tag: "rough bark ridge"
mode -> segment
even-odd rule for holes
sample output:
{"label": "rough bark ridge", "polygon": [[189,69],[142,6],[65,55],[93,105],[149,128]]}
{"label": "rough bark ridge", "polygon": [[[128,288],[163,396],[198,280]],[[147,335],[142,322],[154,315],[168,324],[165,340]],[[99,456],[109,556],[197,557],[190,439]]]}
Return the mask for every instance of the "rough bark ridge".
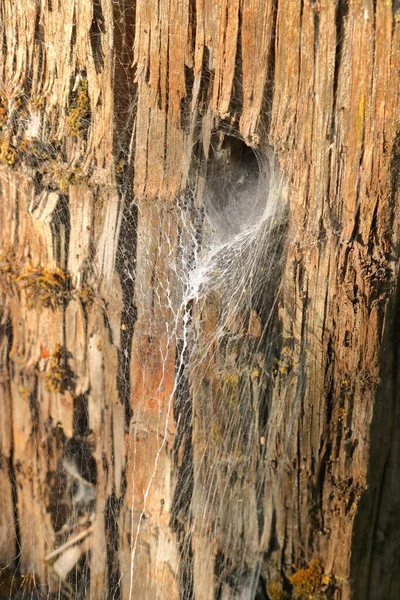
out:
{"label": "rough bark ridge", "polygon": [[[0,212],[1,216],[0,563],[36,576],[49,592],[59,589],[70,597],[111,598],[285,598],[285,593],[345,598],[399,598],[400,580],[394,564],[400,548],[392,532],[398,530],[398,363],[399,125],[400,15],[397,1],[329,0],[112,0],[0,0]],[[204,193],[211,168],[232,149],[236,137],[255,149],[261,163],[272,151],[287,186],[289,221],[281,269],[279,303],[271,305],[270,287],[258,288],[257,302],[229,323],[224,320],[226,297],[213,290],[199,303],[184,303],[184,271],[202,242]],[[72,545],[70,574],[51,552],[81,533],[81,544]],[[188,351],[183,317],[190,321],[199,359],[194,369],[185,369]],[[232,176],[225,165],[220,177]]]}

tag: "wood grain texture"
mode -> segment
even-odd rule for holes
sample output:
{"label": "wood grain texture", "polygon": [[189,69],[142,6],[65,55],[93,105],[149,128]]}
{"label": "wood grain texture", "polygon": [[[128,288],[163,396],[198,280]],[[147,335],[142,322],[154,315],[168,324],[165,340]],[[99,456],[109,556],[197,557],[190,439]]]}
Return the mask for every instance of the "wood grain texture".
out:
{"label": "wood grain texture", "polygon": [[[318,557],[337,598],[398,599],[400,582],[395,563],[400,544],[393,533],[399,528],[398,363],[400,28],[399,3],[367,0],[71,0],[0,0],[0,109],[5,105],[6,123],[0,114],[0,264],[10,252],[14,276],[0,277],[0,561],[33,573],[50,589],[57,589],[57,579],[44,557],[60,544],[58,533],[74,510],[62,462],[73,453],[91,473],[95,497],[88,598],[112,597],[163,598],[247,598],[248,574],[260,567],[260,586],[286,578]],[[182,248],[191,247],[218,132],[233,134],[264,155],[272,151],[287,186],[289,221],[273,327],[279,341],[271,351],[260,334],[267,322],[257,305],[231,323],[224,322],[224,298],[212,293],[193,309],[197,348],[203,359],[176,389],[177,358],[182,342]],[[52,308],[31,302],[18,277],[38,266],[66,271],[72,279],[67,298]],[[81,81],[86,81],[90,108],[82,135],[73,135],[70,117]],[[68,353],[69,380],[66,389],[49,389],[46,377],[60,347]],[[190,225],[184,220],[183,199],[194,198]],[[131,553],[138,524],[135,573],[131,580]],[[287,366],[272,377],[275,360]],[[13,155],[3,160],[5,144]]]}

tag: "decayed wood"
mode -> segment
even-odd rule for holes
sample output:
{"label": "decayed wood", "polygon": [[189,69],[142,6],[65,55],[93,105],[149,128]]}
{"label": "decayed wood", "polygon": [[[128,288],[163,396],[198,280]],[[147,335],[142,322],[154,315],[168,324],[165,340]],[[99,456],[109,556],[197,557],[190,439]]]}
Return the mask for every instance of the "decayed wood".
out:
{"label": "decayed wood", "polygon": [[[97,515],[91,530],[90,598],[110,597],[118,587],[121,597],[178,598],[231,598],[249,588],[248,572],[260,565],[260,586],[288,584],[292,570],[320,558],[329,590],[339,598],[398,598],[400,584],[393,561],[399,546],[392,532],[398,528],[397,374],[399,198],[399,115],[400,21],[396,3],[355,0],[307,2],[288,0],[102,1],[46,2],[0,0],[0,110],[0,158],[1,265],[12,256],[0,301],[0,476],[1,482],[0,561],[6,565],[20,557],[19,567],[55,588],[57,584],[46,564],[60,527],[58,505],[70,516],[75,510],[56,481],[68,477],[61,462],[71,448],[94,479]],[[208,358],[175,390],[176,357],[182,342],[182,247],[194,244],[183,223],[181,196],[188,188],[201,206],[208,163],[213,160],[215,133],[233,133],[263,153],[270,146],[288,187],[289,224],[275,325],[282,341],[271,350],[261,335],[266,324],[258,306],[225,324],[222,298],[212,294],[192,310],[200,317],[195,333],[199,351]],[[38,266],[69,271],[71,284],[66,297],[55,306],[31,306],[20,276]],[[75,96],[86,85],[91,114],[71,122]],[[59,347],[65,348],[67,369],[57,371]],[[139,524],[134,575],[131,580],[132,550]],[[209,342],[222,326],[224,334],[210,349]]]}

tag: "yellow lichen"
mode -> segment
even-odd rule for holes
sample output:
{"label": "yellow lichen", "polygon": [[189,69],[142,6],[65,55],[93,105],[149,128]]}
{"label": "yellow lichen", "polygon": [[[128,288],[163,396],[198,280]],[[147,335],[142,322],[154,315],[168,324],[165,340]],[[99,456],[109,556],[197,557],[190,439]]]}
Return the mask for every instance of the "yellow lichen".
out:
{"label": "yellow lichen", "polygon": [[80,82],[77,90],[76,97],[68,111],[68,120],[67,120],[72,136],[77,137],[83,137],[90,123],[90,100],[88,92],[88,83],[87,79],[82,79]]}
{"label": "yellow lichen", "polygon": [[86,309],[90,308],[94,301],[94,291],[91,285],[86,282],[79,288],[73,287],[70,273],[58,267],[51,269],[40,266],[35,267],[29,264],[24,268],[19,265],[13,251],[9,249],[0,252],[0,291],[11,295],[21,289],[25,291],[27,302],[29,308],[39,307],[50,308],[54,310],[65,302],[73,298],[83,304]]}
{"label": "yellow lichen", "polygon": [[239,396],[238,392],[239,390],[239,375],[235,372],[231,372],[223,375],[222,379],[223,385],[223,392],[224,396],[229,402],[230,406],[232,410],[236,410],[238,402]]}
{"label": "yellow lichen", "polygon": [[115,167],[115,170],[117,175],[121,175],[123,172],[126,166],[126,161],[123,159],[122,159],[118,161]]}
{"label": "yellow lichen", "polygon": [[4,292],[11,294],[15,291],[16,287],[16,282],[18,278],[19,274],[19,268],[14,254],[12,250],[7,250],[0,253],[0,289]]}
{"label": "yellow lichen", "polygon": [[223,440],[223,434],[221,425],[217,422],[215,420],[212,424],[211,429],[211,441],[212,445],[216,446],[220,446]]}
{"label": "yellow lichen", "polygon": [[279,373],[282,375],[287,375],[293,366],[293,351],[290,347],[286,346],[282,348],[281,354],[279,358],[275,360],[276,364],[276,368],[273,370],[273,374],[275,377]]}
{"label": "yellow lichen", "polygon": [[275,580],[270,580],[267,584],[266,588],[267,590],[268,596],[270,600],[286,600],[288,599],[288,595],[282,588],[282,583]]}
{"label": "yellow lichen", "polygon": [[26,96],[8,97],[4,92],[0,92],[0,129],[6,129],[8,124],[12,123],[12,129],[15,125],[15,119],[19,126],[28,117],[28,113],[26,109]]}
{"label": "yellow lichen", "polygon": [[44,98],[36,95],[30,98],[29,103],[30,109],[34,111],[38,111],[43,107],[44,103]]}
{"label": "yellow lichen", "polygon": [[239,378],[238,374],[234,372],[234,373],[225,374],[223,377],[223,382],[226,387],[232,390],[236,390],[238,386],[239,382]]}
{"label": "yellow lichen", "polygon": [[6,125],[7,123],[8,117],[7,100],[4,94],[0,93],[0,129]]}
{"label": "yellow lichen", "polygon": [[53,160],[48,163],[47,168],[52,181],[59,189],[63,195],[67,193],[70,185],[79,185],[88,183],[88,178],[84,172],[83,172],[79,166],[72,169],[68,165],[57,160]]}
{"label": "yellow lichen", "polygon": [[93,304],[94,300],[94,291],[92,287],[87,283],[86,283],[82,285],[82,287],[74,292],[74,296],[76,296],[88,310]]}
{"label": "yellow lichen", "polygon": [[324,575],[322,563],[319,559],[314,559],[310,561],[308,568],[306,568],[299,570],[288,579],[293,587],[293,598],[297,600],[310,600],[318,598],[323,584],[323,575]]}
{"label": "yellow lichen", "polygon": [[47,371],[43,374],[45,387],[48,392],[63,394],[65,391],[73,389],[74,385],[74,375],[68,364],[68,353],[60,346],[58,346],[54,354],[49,361]]}
{"label": "yellow lichen", "polygon": [[0,141],[0,162],[8,166],[14,166],[17,160],[17,152],[14,146],[8,141],[8,140],[4,139]]}
{"label": "yellow lichen", "polygon": [[18,277],[18,281],[26,292],[28,306],[32,308],[37,305],[42,307],[55,309],[63,304],[67,300],[71,298],[71,279],[69,274],[57,267],[52,270],[40,266],[36,267],[29,265],[24,272]]}

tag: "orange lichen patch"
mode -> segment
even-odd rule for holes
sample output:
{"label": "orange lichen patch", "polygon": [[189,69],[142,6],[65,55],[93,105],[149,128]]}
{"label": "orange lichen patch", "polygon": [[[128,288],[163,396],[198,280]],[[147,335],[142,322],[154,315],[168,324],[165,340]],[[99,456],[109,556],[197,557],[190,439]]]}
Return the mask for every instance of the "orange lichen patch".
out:
{"label": "orange lichen patch", "polygon": [[320,597],[321,588],[324,584],[323,569],[322,562],[318,559],[314,559],[310,561],[308,568],[302,569],[293,574],[289,579],[289,580],[293,587],[293,598],[300,600],[312,599],[316,599]]}
{"label": "orange lichen patch", "polygon": [[41,355],[41,358],[45,359],[50,357],[50,353],[47,349],[43,344],[40,344],[41,352],[40,357]]}
{"label": "orange lichen patch", "polygon": [[28,306],[31,307],[38,305],[42,307],[55,309],[66,301],[71,298],[71,280],[70,275],[58,267],[52,270],[38,266],[37,268],[29,265],[23,274],[18,277],[18,281],[24,290],[26,290]]}

